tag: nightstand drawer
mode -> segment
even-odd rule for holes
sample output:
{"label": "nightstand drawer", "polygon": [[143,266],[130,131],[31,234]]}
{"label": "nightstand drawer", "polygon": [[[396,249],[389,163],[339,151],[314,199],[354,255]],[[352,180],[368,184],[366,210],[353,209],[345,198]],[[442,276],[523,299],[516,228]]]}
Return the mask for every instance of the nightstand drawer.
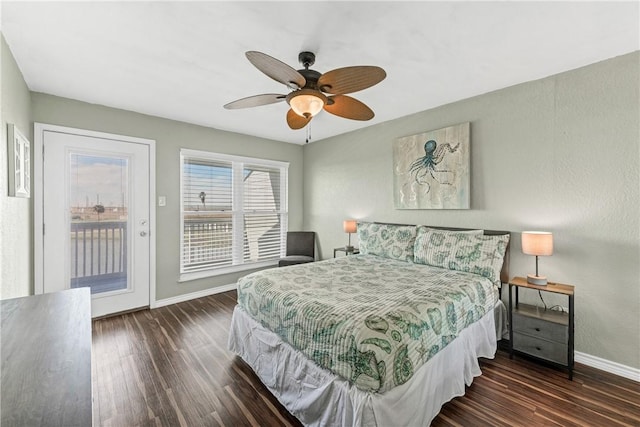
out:
{"label": "nightstand drawer", "polygon": [[561,364],[567,364],[568,349],[566,344],[549,341],[542,339],[519,333],[514,331],[513,336],[513,349],[544,359]]}
{"label": "nightstand drawer", "polygon": [[513,312],[513,330],[527,335],[561,343],[566,346],[568,339],[568,333],[566,325],[556,323],[541,319],[519,314],[518,312]]}

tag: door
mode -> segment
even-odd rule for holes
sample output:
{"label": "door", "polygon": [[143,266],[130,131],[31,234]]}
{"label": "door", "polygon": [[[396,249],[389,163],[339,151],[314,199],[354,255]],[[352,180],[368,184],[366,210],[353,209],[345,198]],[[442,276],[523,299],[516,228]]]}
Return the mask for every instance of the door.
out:
{"label": "door", "polygon": [[150,229],[150,148],[148,144],[129,141],[104,134],[42,130],[43,158],[42,178],[43,260],[42,288],[45,293],[80,287],[91,287],[93,318],[150,305]]}

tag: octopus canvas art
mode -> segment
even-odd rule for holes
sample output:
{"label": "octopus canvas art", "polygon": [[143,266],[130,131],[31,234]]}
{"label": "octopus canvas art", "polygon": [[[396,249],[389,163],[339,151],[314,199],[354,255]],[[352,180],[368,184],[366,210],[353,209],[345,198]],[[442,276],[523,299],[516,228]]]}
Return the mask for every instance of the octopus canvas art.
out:
{"label": "octopus canvas art", "polygon": [[393,146],[394,196],[394,204],[397,209],[470,209],[470,183],[469,150],[470,122],[457,125],[396,139]]}

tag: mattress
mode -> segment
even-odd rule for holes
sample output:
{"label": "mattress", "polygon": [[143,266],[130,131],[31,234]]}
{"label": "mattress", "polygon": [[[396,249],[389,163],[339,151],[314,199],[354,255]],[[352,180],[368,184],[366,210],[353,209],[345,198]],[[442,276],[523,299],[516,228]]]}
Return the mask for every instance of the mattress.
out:
{"label": "mattress", "polygon": [[497,298],[495,288],[491,281],[476,274],[439,268],[370,255],[355,255],[318,262],[262,271],[243,277],[238,283],[238,307],[264,328],[271,331],[283,341],[322,368],[336,375],[363,392],[384,393],[409,382],[419,368],[448,346],[468,327],[483,318],[490,317],[493,324],[493,310]]}

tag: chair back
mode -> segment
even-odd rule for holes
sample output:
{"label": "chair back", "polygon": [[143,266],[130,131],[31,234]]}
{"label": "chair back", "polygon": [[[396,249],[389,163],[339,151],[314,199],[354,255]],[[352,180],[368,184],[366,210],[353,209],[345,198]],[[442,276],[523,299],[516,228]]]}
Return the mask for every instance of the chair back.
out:
{"label": "chair back", "polygon": [[287,239],[286,254],[287,256],[294,255],[307,256],[315,258],[315,232],[311,231],[296,231],[292,232],[287,232]]}

